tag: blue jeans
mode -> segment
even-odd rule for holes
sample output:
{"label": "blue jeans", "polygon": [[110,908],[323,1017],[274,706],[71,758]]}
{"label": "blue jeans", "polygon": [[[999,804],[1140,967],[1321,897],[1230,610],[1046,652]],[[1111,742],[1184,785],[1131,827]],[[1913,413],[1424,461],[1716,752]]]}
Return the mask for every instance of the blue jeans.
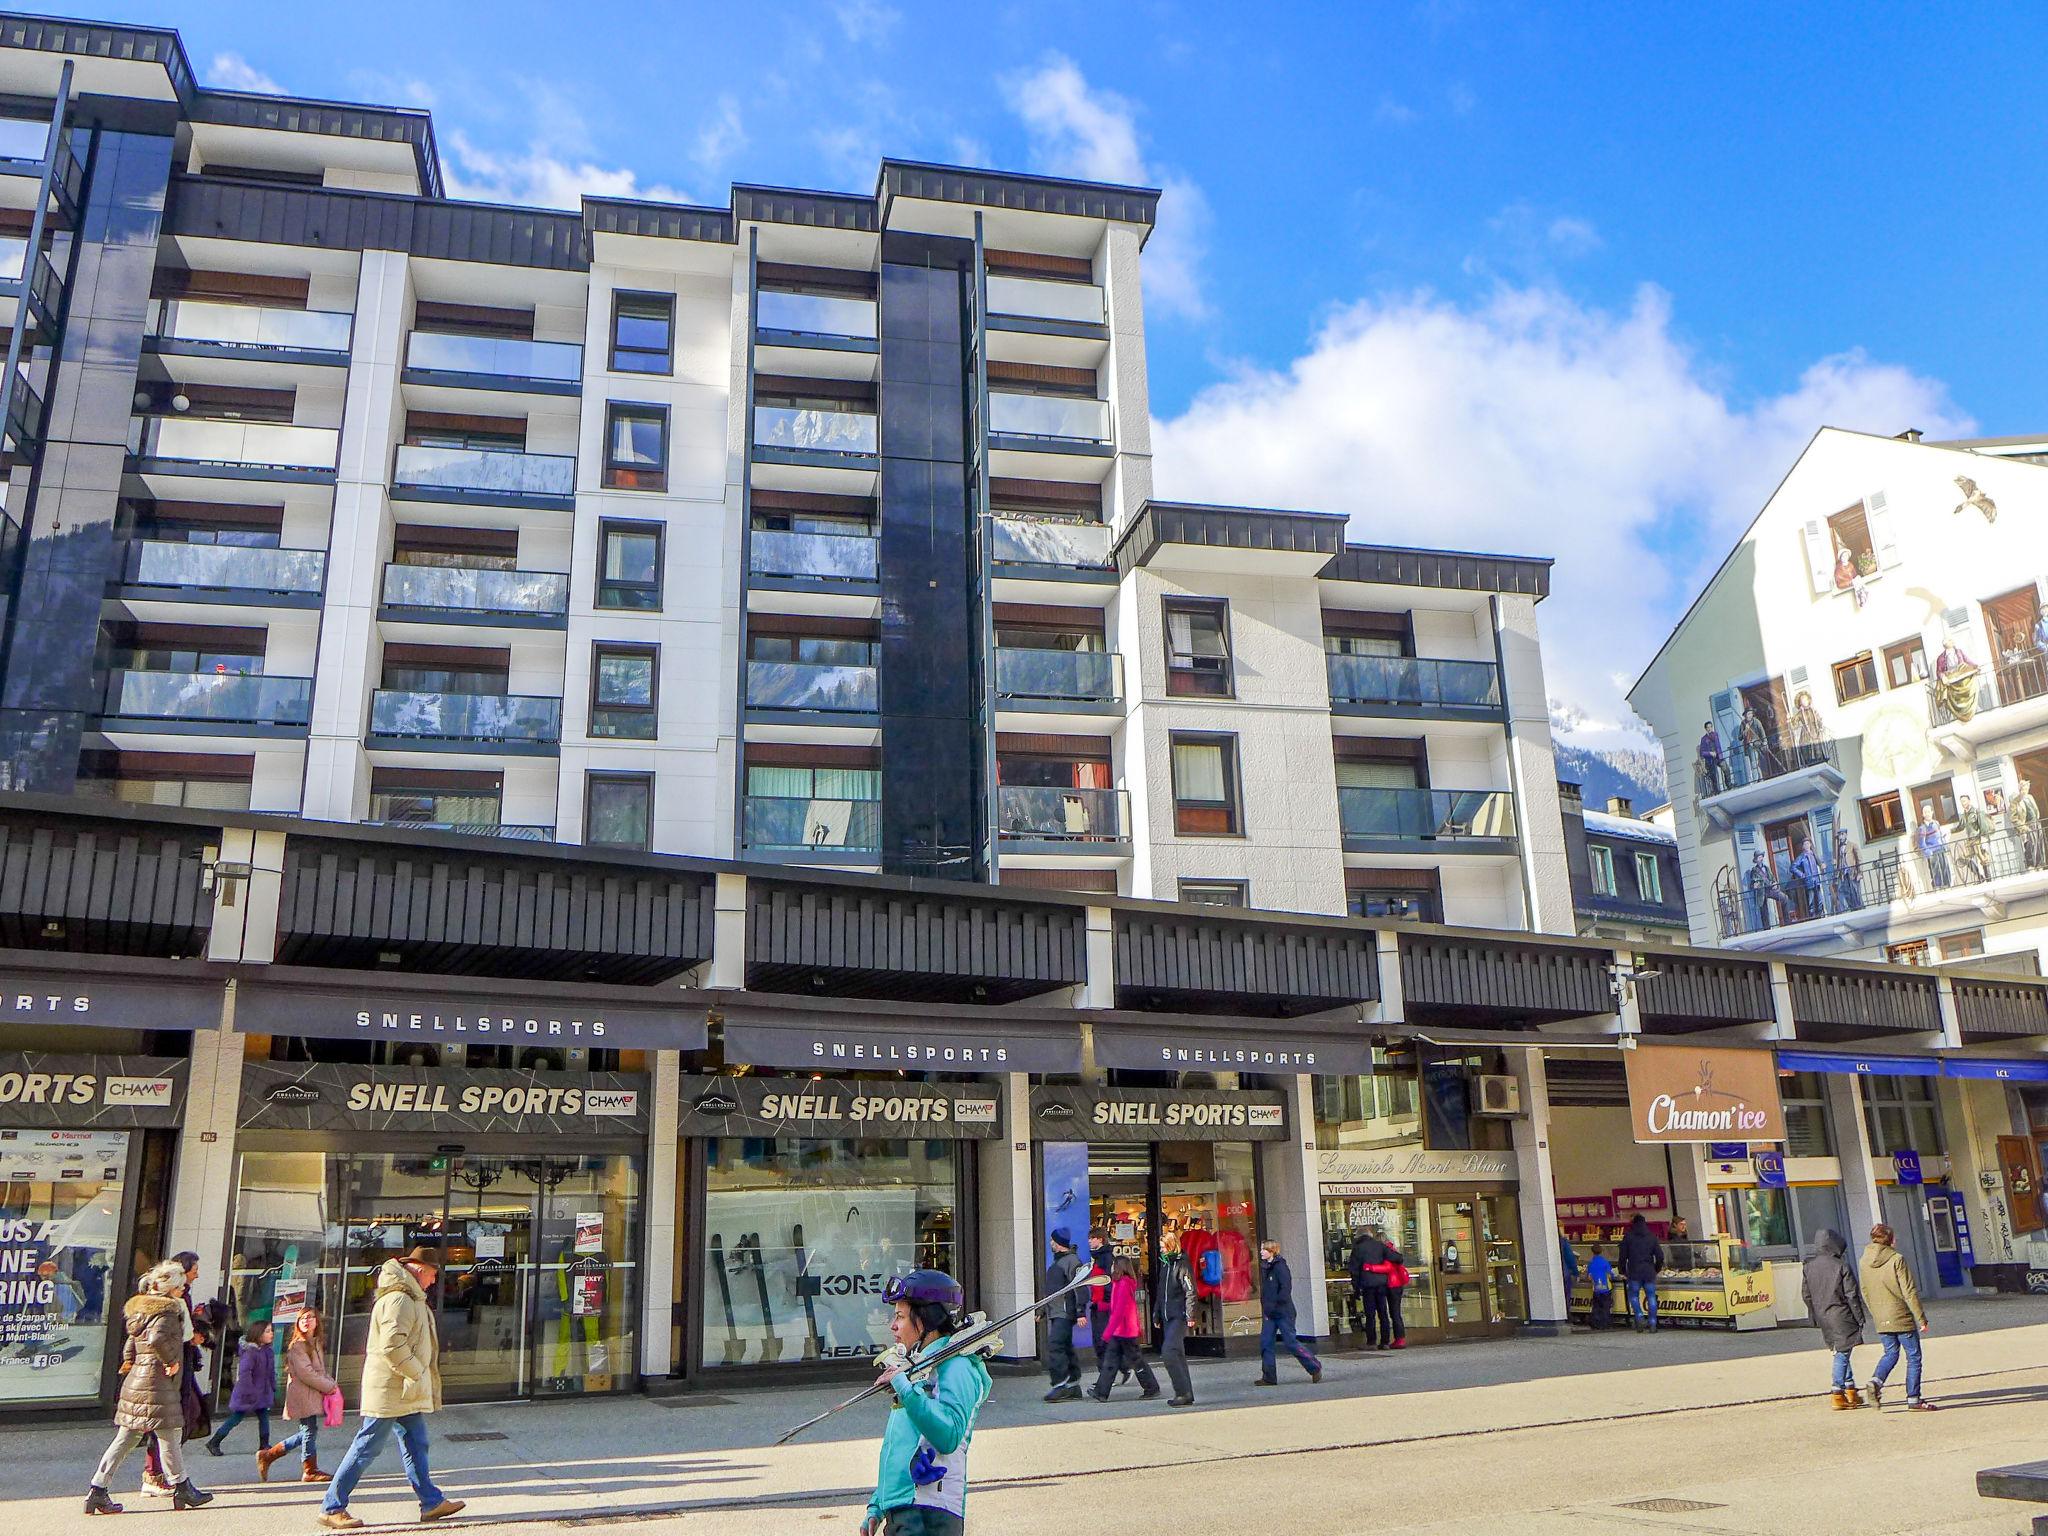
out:
{"label": "blue jeans", "polygon": [[1832,1389],[1837,1392],[1846,1392],[1853,1387],[1853,1372],[1850,1349],[1834,1351],[1832,1357]]}
{"label": "blue jeans", "polygon": [[1261,1332],[1261,1355],[1263,1378],[1269,1382],[1277,1380],[1276,1344],[1288,1350],[1308,1372],[1317,1373],[1321,1371],[1321,1362],[1297,1337],[1294,1317],[1290,1315],[1277,1316],[1267,1315],[1263,1320]]}
{"label": "blue jeans", "polygon": [[1624,1282],[1627,1303],[1631,1319],[1647,1317],[1647,1325],[1653,1332],[1657,1326],[1657,1294],[1655,1282],[1638,1282],[1630,1280]]}
{"label": "blue jeans", "polygon": [[282,1443],[281,1450],[288,1451],[296,1449],[300,1452],[303,1465],[309,1467],[317,1465],[317,1437],[320,1421],[316,1419],[299,1420],[298,1432]]}
{"label": "blue jeans", "polygon": [[248,1418],[254,1417],[258,1425],[260,1446],[266,1448],[271,1444],[269,1410],[258,1409],[249,1411],[238,1410],[232,1411],[213,1433],[208,1444],[217,1449],[233,1429]]}
{"label": "blue jeans", "polygon": [[1917,1330],[1897,1333],[1881,1332],[1878,1337],[1882,1347],[1880,1357],[1871,1379],[1873,1386],[1880,1386],[1886,1381],[1902,1350],[1906,1358],[1906,1390],[1908,1403],[1919,1402],[1921,1392],[1922,1346]]}
{"label": "blue jeans", "polygon": [[424,1415],[416,1413],[393,1419],[363,1417],[357,1432],[327,1488],[322,1504],[323,1514],[345,1511],[354,1487],[382,1451],[385,1441],[396,1431],[403,1468],[424,1513],[446,1501],[446,1495],[433,1484],[428,1467],[428,1438]]}

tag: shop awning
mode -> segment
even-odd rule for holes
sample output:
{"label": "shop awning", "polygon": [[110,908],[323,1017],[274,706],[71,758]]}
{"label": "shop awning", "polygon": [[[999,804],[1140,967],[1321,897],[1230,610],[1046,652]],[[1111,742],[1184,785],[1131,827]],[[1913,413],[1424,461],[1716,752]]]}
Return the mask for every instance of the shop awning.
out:
{"label": "shop awning", "polygon": [[200,962],[93,955],[73,957],[32,951],[0,950],[0,1024],[42,1024],[182,1032],[217,1028],[225,994],[225,971]]}
{"label": "shop awning", "polygon": [[841,1072],[876,1069],[944,1073],[1072,1073],[1080,1070],[1082,1056],[1078,1016],[1071,1012],[1009,1007],[894,1003],[731,992],[703,995],[723,1021],[725,1064]]}
{"label": "shop awning", "polygon": [[1327,1025],[1265,1018],[1162,1014],[1130,1010],[1101,1010],[1084,1014],[1092,1023],[1095,1063],[1105,1069],[1166,1071],[1226,1071],[1288,1075],[1360,1076],[1372,1073],[1372,1041],[1362,1028],[1350,1019]]}
{"label": "shop awning", "polygon": [[1777,1054],[1778,1066],[1785,1070],[1877,1076],[1939,1076],[1942,1071],[1942,1060],[1931,1056],[1891,1055],[1854,1055],[1780,1050]]}
{"label": "shop awning", "polygon": [[1957,1078],[1994,1079],[2021,1082],[2048,1082],[2048,1058],[2025,1060],[1998,1060],[1962,1057],[1947,1057],[1942,1062],[1944,1075]]}

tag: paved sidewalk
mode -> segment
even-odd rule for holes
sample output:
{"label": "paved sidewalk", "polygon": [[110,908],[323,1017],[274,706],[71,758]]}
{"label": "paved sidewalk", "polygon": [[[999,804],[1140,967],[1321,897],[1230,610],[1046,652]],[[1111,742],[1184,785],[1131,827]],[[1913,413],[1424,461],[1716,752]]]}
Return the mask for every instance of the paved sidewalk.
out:
{"label": "paved sidewalk", "polygon": [[[1197,1408],[1175,1411],[1123,1387],[1113,1404],[1043,1405],[1040,1378],[1001,1377],[975,1440],[974,1477],[978,1489],[1136,1468],[1217,1466],[1292,1452],[1413,1443],[1419,1446],[1534,1426],[1632,1419],[1823,1393],[1828,1359],[1812,1329],[1738,1335],[1669,1329],[1650,1337],[1624,1332],[1415,1349],[1385,1356],[1330,1356],[1323,1385],[1314,1388],[1286,1361],[1280,1391],[1255,1388],[1256,1362],[1215,1362],[1196,1367]],[[577,1521],[660,1510],[749,1509],[748,1527],[803,1529],[822,1510],[860,1500],[871,1486],[882,1410],[866,1404],[779,1450],[767,1447],[778,1433],[852,1390],[846,1387],[455,1408],[434,1416],[436,1480],[453,1496],[471,1501],[461,1524]],[[2048,1299],[2000,1298],[1936,1305],[1928,1347],[1929,1395],[2048,1362]],[[6,1509],[38,1534],[88,1529],[80,1508],[86,1477],[111,1428],[98,1423],[14,1428],[0,1433]],[[204,1514],[210,1536],[255,1536],[313,1527],[318,1492],[297,1483],[255,1483],[250,1425],[236,1431],[241,1453],[222,1460],[193,1456],[200,1482],[221,1496]],[[373,1524],[406,1523],[417,1516],[393,1451],[357,1493],[352,1510]],[[172,1517],[163,1503],[134,1493],[139,1463],[131,1461],[116,1498],[158,1524]],[[328,1466],[338,1461],[347,1430],[326,1436]],[[1874,1345],[1858,1355],[1859,1375],[1875,1363]]]}

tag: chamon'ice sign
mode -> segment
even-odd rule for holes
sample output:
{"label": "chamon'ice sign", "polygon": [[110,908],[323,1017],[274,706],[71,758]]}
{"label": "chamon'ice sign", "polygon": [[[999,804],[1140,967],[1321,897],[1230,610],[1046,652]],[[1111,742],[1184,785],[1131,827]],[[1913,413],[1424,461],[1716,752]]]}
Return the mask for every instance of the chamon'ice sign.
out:
{"label": "chamon'ice sign", "polygon": [[1783,1142],[1784,1129],[1774,1054],[1767,1050],[1644,1044],[1625,1054],[1633,1139],[1639,1143],[1699,1143],[1720,1141]]}

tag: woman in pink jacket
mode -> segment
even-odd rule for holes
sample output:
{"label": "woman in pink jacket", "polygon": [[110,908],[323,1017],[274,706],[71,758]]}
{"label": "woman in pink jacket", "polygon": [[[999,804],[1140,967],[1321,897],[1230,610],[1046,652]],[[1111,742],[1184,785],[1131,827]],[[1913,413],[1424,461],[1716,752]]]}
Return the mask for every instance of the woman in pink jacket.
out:
{"label": "woman in pink jacket", "polygon": [[319,1468],[317,1460],[317,1437],[324,1420],[326,1395],[337,1390],[337,1382],[326,1370],[324,1329],[319,1313],[310,1306],[297,1315],[285,1356],[285,1417],[298,1425],[298,1433],[279,1444],[258,1452],[259,1478],[267,1481],[272,1464],[294,1449],[299,1451],[302,1465],[301,1482],[326,1483],[330,1476]]}
{"label": "woman in pink jacket", "polygon": [[1141,1397],[1148,1399],[1160,1396],[1160,1387],[1142,1353],[1140,1342],[1143,1332],[1141,1290],[1132,1260],[1118,1257],[1113,1264],[1105,1344],[1099,1376],[1089,1395],[1099,1402],[1109,1402],[1111,1386],[1120,1370],[1135,1371],[1141,1388]]}

